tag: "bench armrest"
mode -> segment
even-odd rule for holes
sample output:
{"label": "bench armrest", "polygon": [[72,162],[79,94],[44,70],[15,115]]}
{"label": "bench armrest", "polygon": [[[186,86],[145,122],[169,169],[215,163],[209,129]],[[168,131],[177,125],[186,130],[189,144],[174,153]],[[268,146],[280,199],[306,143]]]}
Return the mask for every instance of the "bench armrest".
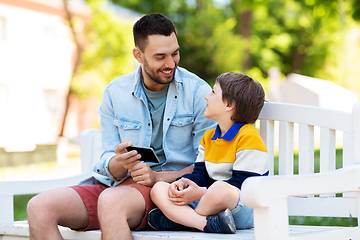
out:
{"label": "bench armrest", "polygon": [[[252,177],[245,180],[242,186],[242,197],[245,204],[252,208],[261,208],[268,207],[271,200],[282,199],[291,197],[337,193],[352,192],[359,191],[360,183],[360,164],[355,164],[338,170],[325,173],[321,173],[302,175],[280,176]],[[341,179],[341,184],[339,184],[339,179]]]}

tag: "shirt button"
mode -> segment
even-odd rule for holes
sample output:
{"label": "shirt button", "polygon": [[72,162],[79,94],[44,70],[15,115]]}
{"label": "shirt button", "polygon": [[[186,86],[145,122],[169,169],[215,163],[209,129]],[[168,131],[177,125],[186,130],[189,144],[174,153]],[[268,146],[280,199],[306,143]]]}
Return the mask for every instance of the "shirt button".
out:
{"label": "shirt button", "polygon": [[148,123],[148,126],[150,126],[150,123]]}
{"label": "shirt button", "polygon": [[170,118],[167,118],[167,121],[170,121]]}
{"label": "shirt button", "polygon": [[177,99],[177,96],[175,96],[175,99]]}

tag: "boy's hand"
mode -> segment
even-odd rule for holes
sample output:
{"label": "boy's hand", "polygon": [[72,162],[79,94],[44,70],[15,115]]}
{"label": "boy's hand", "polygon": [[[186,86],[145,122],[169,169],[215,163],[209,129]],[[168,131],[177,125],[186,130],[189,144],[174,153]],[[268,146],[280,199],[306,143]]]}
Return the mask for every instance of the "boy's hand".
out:
{"label": "boy's hand", "polygon": [[[180,206],[195,201],[200,200],[201,198],[205,193],[207,189],[204,187],[199,187],[197,184],[190,180],[186,178],[183,178],[173,183],[175,187],[176,186],[182,186],[182,190],[176,190],[176,188],[174,192],[170,191],[175,189],[170,186],[169,188],[169,200],[173,202],[175,205],[179,205]],[[187,185],[189,186],[185,188],[186,184]]]}
{"label": "boy's hand", "polygon": [[180,179],[170,184],[168,191],[169,198],[170,197],[176,197],[178,196],[178,192],[183,190],[184,189],[188,187],[188,185]]}

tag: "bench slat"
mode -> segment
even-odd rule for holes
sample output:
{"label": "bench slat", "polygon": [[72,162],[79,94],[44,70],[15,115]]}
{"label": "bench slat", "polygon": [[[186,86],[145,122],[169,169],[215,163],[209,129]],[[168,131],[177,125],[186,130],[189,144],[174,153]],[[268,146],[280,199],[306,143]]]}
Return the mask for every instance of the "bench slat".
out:
{"label": "bench slat", "polygon": [[309,174],[314,173],[314,126],[304,125],[306,124],[300,124],[299,127],[299,174]]}

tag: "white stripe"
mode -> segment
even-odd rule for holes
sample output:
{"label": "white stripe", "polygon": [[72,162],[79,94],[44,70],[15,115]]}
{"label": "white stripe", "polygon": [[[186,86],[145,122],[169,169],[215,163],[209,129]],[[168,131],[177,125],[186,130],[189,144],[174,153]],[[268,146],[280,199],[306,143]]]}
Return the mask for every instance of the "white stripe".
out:
{"label": "white stripe", "polygon": [[198,148],[198,153],[197,157],[196,162],[202,162],[206,161],[204,159],[205,152],[205,148],[200,144]]}
{"label": "white stripe", "polygon": [[233,163],[214,163],[206,161],[205,163],[206,167],[206,169],[210,177],[215,180],[227,180],[231,178],[232,176]]}
{"label": "white stripe", "polygon": [[261,174],[268,172],[267,165],[268,154],[265,152],[257,150],[243,150],[236,153],[236,160],[233,167],[234,170],[253,172]]}

